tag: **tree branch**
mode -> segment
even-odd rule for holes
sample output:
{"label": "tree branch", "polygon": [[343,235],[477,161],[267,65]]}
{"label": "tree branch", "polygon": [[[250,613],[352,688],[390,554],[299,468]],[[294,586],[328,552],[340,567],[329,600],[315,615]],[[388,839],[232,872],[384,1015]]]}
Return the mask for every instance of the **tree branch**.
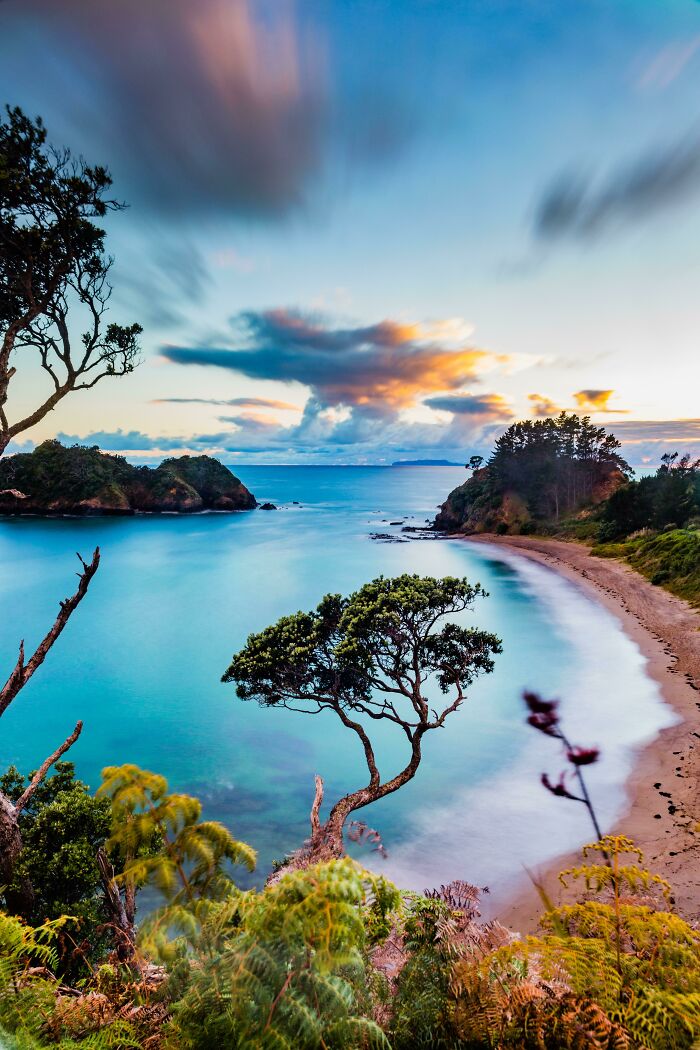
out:
{"label": "tree branch", "polygon": [[76,741],[82,732],[83,724],[80,720],[71,735],[44,761],[26,789],[15,804],[14,808],[17,816],[25,809],[51,767],[56,762],[62,757]]}
{"label": "tree branch", "polygon": [[90,583],[98,568],[100,559],[100,551],[97,547],[89,564],[78,554],[83,570],[79,574],[79,584],[75,593],[70,597],[60,602],[60,610],[53,625],[34,652],[29,661],[25,663],[24,655],[24,642],[20,643],[18,660],[7,681],[0,692],[0,717],[43,662],[51,648],[62,632],[72,614],[86,594]]}

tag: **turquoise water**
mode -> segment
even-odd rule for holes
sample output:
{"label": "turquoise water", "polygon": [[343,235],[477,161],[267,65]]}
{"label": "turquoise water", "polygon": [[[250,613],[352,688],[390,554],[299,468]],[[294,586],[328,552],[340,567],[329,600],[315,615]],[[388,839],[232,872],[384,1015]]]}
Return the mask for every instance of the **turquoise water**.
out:
{"label": "turquoise water", "polygon": [[[552,742],[524,727],[520,691],[526,686],[562,696],[575,739],[605,746],[605,761],[593,771],[605,818],[611,821],[623,803],[622,785],[635,747],[669,719],[639,653],[606,612],[546,569],[500,551],[456,541],[415,540],[392,544],[369,539],[372,532],[402,533],[389,520],[421,525],[465,473],[458,468],[250,467],[235,470],[261,501],[272,500],[280,510],[224,515],[77,520],[7,520],[0,523],[0,594],[6,615],[0,623],[0,668],[9,673],[21,636],[30,648],[53,620],[59,599],[73,592],[76,549],[86,556],[99,543],[103,561],[87,597],[43,667],[1,721],[0,765],[32,769],[83,719],[84,733],[71,753],[81,775],[95,788],[104,765],[131,761],[167,775],[173,788],[201,796],[208,816],[221,820],[260,851],[260,873],[306,837],[314,773],[324,776],[328,800],[364,781],[362,758],[355,740],[329,713],[312,718],[241,702],[219,678],[249,633],[298,608],[311,608],[328,591],[347,592],[377,575],[404,572],[465,575],[484,584],[491,597],[478,603],[471,621],[502,636],[505,645],[494,674],[477,682],[465,707],[425,741],[423,766],[412,784],[361,814],[381,832],[390,854],[384,867],[404,884],[422,886],[460,877],[504,887],[523,862],[533,863],[591,836],[575,807],[550,798],[537,782],[543,768],[556,774],[562,766]],[[387,727],[379,736],[382,771],[400,768],[406,755],[401,737]]]}

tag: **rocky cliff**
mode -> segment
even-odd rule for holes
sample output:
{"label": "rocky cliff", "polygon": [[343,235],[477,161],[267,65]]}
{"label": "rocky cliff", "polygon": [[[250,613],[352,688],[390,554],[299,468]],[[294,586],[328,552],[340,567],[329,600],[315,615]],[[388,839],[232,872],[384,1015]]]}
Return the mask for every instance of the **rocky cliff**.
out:
{"label": "rocky cliff", "polygon": [[232,511],[252,509],[257,505],[255,497],[223,464],[208,456],[169,458],[155,468],[133,466],[121,457],[100,452],[97,447],[74,446],[66,447],[56,440],[44,442],[31,453],[8,456],[0,459],[0,514],[23,515],[127,515],[139,512],[164,513],[189,513],[206,510]]}
{"label": "rocky cliff", "polygon": [[[470,478],[451,492],[441,506],[433,527],[440,531],[470,533],[494,532],[516,534],[536,531],[543,525],[555,525],[564,515],[558,518],[554,512],[541,513],[542,501],[530,499],[515,487],[505,487],[490,466],[476,470]],[[587,495],[566,512],[572,517],[581,520],[591,517],[595,512],[627,479],[615,464],[602,466]]]}

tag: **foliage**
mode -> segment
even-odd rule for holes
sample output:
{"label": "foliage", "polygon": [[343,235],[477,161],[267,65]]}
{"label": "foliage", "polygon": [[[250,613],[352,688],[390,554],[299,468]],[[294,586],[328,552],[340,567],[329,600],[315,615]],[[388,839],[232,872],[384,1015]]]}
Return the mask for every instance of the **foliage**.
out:
{"label": "foliage", "polygon": [[95,501],[111,511],[127,513],[136,509],[147,510],[216,507],[223,509],[245,509],[255,506],[255,499],[233,474],[222,464],[207,456],[167,459],[156,468],[131,465],[121,456],[102,453],[97,446],[89,447],[77,445],[66,447],[56,440],[46,440],[30,453],[21,453],[0,459],[0,489],[15,489],[28,497],[4,508],[11,511],[46,513],[53,511],[79,513],[95,509],[88,501]]}
{"label": "foliage", "polygon": [[594,546],[591,553],[603,557],[619,558],[628,562],[630,566],[653,583],[659,585],[696,606],[700,606],[700,530],[695,528],[669,530],[656,535],[643,535],[618,543],[607,543]]}
{"label": "foliage", "polygon": [[662,456],[662,462],[655,474],[630,483],[612,494],[602,509],[599,538],[603,543],[622,538],[643,529],[662,530],[670,527],[683,528],[700,515],[700,460],[693,461],[689,455],[680,456],[676,452]]}
{"label": "foliage", "polygon": [[614,487],[631,474],[631,468],[619,454],[620,442],[603,428],[594,426],[588,418],[562,412],[558,417],[516,422],[498,439],[485,467],[475,469],[472,478],[451,493],[436,520],[436,526],[450,531],[461,528],[471,531],[521,531],[535,522],[557,521],[607,494],[607,488]]}
{"label": "foliage", "polygon": [[103,769],[103,781],[97,795],[111,802],[112,827],[108,845],[120,857],[123,867],[117,881],[140,888],[150,884],[164,899],[164,905],[149,915],[141,927],[141,943],[150,956],[166,959],[172,956],[170,933],[175,929],[192,942],[199,936],[201,925],[211,909],[212,902],[226,899],[234,887],[227,865],[241,864],[251,871],[255,866],[256,854],[249,846],[234,839],[225,827],[218,822],[201,820],[202,804],[190,795],[168,793],[167,779],[133,765]]}
{"label": "foliage", "polygon": [[231,898],[210,912],[202,931],[204,945],[220,944],[220,952],[201,961],[181,1002],[175,1007],[175,1018],[167,1045],[185,1050],[200,1050],[222,1046],[251,1050],[311,1050],[390,1046],[378,1025],[360,1014],[357,1008],[366,974],[363,953],[366,938],[360,908],[367,895],[366,873],[347,859],[288,873],[261,893],[251,891]]}
{"label": "foliage", "polygon": [[[106,197],[112,182],[106,169],[72,157],[68,151],[47,147],[47,133],[40,119],[31,120],[20,109],[7,107],[7,120],[0,124],[0,455],[11,438],[35,425],[66,395],[75,390],[88,389],[107,376],[127,375],[138,361],[140,326],[103,322],[111,292],[108,276],[112,261],[104,252],[104,230],[94,223],[124,206]],[[19,367],[21,372],[28,352],[44,371],[48,389],[26,416],[10,424],[5,413],[9,386]],[[71,344],[69,317],[76,311],[85,327],[78,347]]]}
{"label": "foliage", "polygon": [[[110,810],[108,802],[94,799],[85,784],[75,777],[73,762],[58,762],[54,774],[41,783],[19,819],[23,845],[19,862],[16,867],[14,885],[26,877],[35,889],[32,912],[21,917],[29,923],[37,923],[45,919],[56,920],[69,913],[76,921],[61,931],[63,966],[69,965],[72,947],[80,945],[77,960],[86,952],[91,955],[105,947],[106,938],[101,926],[105,918],[100,895],[100,876],[95,857],[97,848],[103,844],[110,831]],[[0,778],[0,791],[13,801],[18,800],[27,784],[14,766]]]}
{"label": "foliage", "polygon": [[690,1050],[700,1036],[700,934],[676,915],[650,906],[648,899],[639,899],[640,888],[647,894],[658,888],[665,897],[671,891],[665,882],[640,867],[641,854],[627,838],[610,836],[584,848],[584,859],[591,853],[612,857],[611,864],[587,863],[562,874],[562,880],[577,879],[604,898],[548,909],[543,920],[545,935],[517,941],[479,959],[460,961],[454,969],[455,1019],[460,1035],[472,1045],[529,1048],[557,1046],[595,1050],[677,1050]]}
{"label": "foliage", "polygon": [[18,918],[0,914],[0,1044],[14,1050],[37,1050],[41,1047],[52,1046],[64,1050],[81,1047],[85,1050],[125,1050],[139,1047],[133,1026],[124,1020],[105,1019],[104,1010],[94,1009],[95,1003],[87,999],[75,1009],[75,1000],[59,996],[60,988],[50,971],[58,965],[58,954],[54,945],[69,919],[62,918],[31,927]]}

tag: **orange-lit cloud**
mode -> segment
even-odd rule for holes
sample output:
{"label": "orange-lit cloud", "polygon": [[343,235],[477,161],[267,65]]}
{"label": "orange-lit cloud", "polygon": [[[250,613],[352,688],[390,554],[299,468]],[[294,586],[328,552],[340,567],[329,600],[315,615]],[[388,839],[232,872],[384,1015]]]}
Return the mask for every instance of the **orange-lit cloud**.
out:
{"label": "orange-lit cloud", "polygon": [[514,359],[469,345],[455,338],[461,331],[454,320],[447,327],[385,320],[369,326],[345,328],[333,327],[317,317],[295,311],[278,309],[261,312],[247,312],[234,317],[234,329],[242,345],[238,348],[208,347],[165,347],[161,352],[168,361],[184,365],[213,366],[230,370],[254,379],[301,383],[310,389],[313,400],[323,407],[342,405],[384,415],[413,407],[430,394],[457,392],[489,370],[508,366]]}
{"label": "orange-lit cloud", "polygon": [[562,410],[557,404],[545,395],[537,393],[528,394],[528,400],[533,404],[533,413],[536,417],[543,418],[555,416],[559,415]]}
{"label": "orange-lit cloud", "polygon": [[572,394],[577,405],[582,408],[587,408],[596,411],[605,411],[608,407],[608,401],[614,392],[611,388],[607,390],[585,389]]}
{"label": "orange-lit cloud", "polygon": [[449,412],[455,415],[478,417],[483,421],[510,420],[513,415],[512,407],[504,397],[495,393],[480,395],[473,395],[466,393],[458,393],[429,398],[423,404],[434,410]]}
{"label": "orange-lit cloud", "polygon": [[599,413],[625,413],[629,410],[610,407],[609,402],[615,391],[611,389],[584,389],[572,394],[578,408]]}

